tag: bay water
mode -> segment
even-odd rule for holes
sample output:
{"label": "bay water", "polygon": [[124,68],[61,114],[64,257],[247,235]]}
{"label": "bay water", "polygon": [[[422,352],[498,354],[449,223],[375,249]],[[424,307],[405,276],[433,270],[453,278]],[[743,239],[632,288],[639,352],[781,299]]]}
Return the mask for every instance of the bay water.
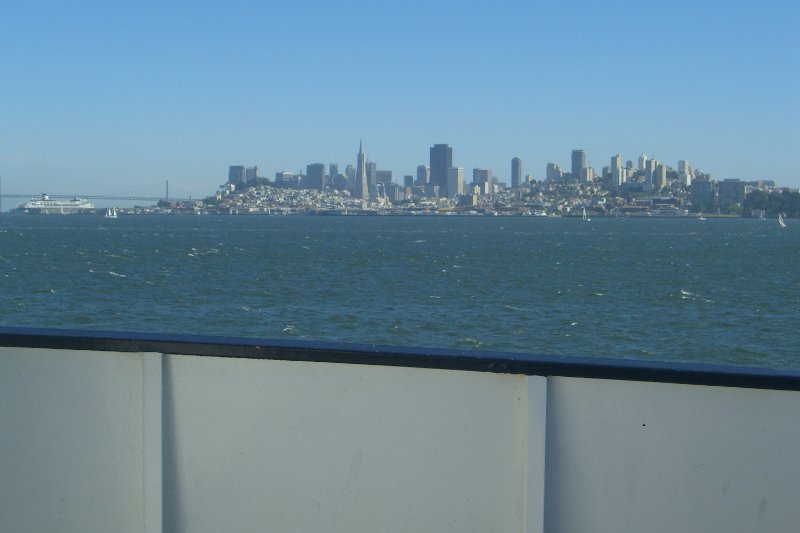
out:
{"label": "bay water", "polygon": [[95,216],[1,215],[0,220],[0,326],[176,333],[322,341],[731,364],[780,368],[800,368],[800,222],[781,229],[774,220],[732,219],[593,219],[528,217],[366,216],[121,216],[116,220]]}

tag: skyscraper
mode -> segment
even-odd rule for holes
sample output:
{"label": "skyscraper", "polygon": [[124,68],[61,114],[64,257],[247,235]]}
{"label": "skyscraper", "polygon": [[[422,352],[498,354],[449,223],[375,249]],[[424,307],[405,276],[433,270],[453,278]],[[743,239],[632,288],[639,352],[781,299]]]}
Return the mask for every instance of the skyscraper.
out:
{"label": "skyscraper", "polygon": [[473,171],[473,184],[479,186],[481,195],[488,195],[493,193],[493,181],[491,169],[485,169],[475,168]]}
{"label": "skyscraper", "polygon": [[519,157],[513,157],[511,163],[511,184],[512,188],[516,189],[520,187],[522,181],[522,177],[521,160]]}
{"label": "skyscraper", "polygon": [[618,169],[622,168],[621,157],[620,153],[615,155],[611,157],[611,162],[610,169],[612,173],[616,172]]}
{"label": "skyscraper", "polygon": [[332,162],[329,166],[329,176],[331,179],[338,175],[339,173],[339,168],[338,164]]}
{"label": "skyscraper", "polygon": [[416,180],[416,185],[423,186],[427,185],[430,179],[430,169],[428,165],[418,165],[416,175],[417,175]]}
{"label": "skyscraper", "polygon": [[360,141],[359,150],[357,157],[356,181],[354,191],[355,197],[365,200],[369,200],[369,191],[366,172],[366,157],[363,151],[363,142]]}
{"label": "skyscraper", "polygon": [[305,184],[302,187],[306,189],[321,190],[325,189],[325,165],[321,163],[315,163],[307,165]]}
{"label": "skyscraper", "polygon": [[583,149],[577,149],[572,151],[571,162],[571,166],[572,178],[576,180],[581,180],[584,174],[584,170],[587,166],[586,153]]}
{"label": "skyscraper", "polygon": [[366,164],[366,172],[367,176],[368,186],[371,191],[376,186],[378,181],[377,178],[377,166],[375,162],[369,161]]}
{"label": "skyscraper", "polygon": [[644,153],[639,156],[638,161],[638,170],[644,172],[646,171],[646,165],[648,160],[648,156]]}
{"label": "skyscraper", "polygon": [[245,167],[240,165],[241,166],[229,166],[229,175],[228,182],[233,184],[237,184],[246,183],[246,171]]}
{"label": "skyscraper", "polygon": [[464,181],[464,172],[463,168],[454,168],[452,167],[448,169],[448,181],[447,188],[449,197],[453,198],[463,193]]}
{"label": "skyscraper", "polygon": [[440,186],[440,195],[445,196],[449,196],[449,191],[447,191],[447,181],[448,169],[452,167],[452,148],[445,144],[435,144],[430,150],[430,184],[436,186]]}
{"label": "skyscraper", "polygon": [[256,183],[258,176],[258,169],[257,165],[252,167],[245,168],[245,181],[248,183]]}

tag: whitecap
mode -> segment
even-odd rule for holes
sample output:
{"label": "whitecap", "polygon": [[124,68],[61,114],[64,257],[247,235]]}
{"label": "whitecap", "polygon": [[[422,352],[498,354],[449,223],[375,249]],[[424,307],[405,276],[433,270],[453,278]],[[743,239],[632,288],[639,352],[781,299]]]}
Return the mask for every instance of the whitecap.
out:
{"label": "whitecap", "polygon": [[126,276],[127,275],[117,273],[112,271],[109,271],[108,274],[117,277],[125,278]]}

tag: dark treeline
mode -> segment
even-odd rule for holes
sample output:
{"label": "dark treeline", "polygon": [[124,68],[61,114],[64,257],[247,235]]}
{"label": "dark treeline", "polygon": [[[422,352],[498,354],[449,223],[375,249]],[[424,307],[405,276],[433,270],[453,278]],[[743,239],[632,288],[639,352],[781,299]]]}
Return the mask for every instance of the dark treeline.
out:
{"label": "dark treeline", "polygon": [[777,216],[777,213],[782,213],[786,216],[791,217],[800,217],[800,192],[782,192],[774,191],[769,193],[759,190],[755,190],[747,195],[742,205],[743,212],[747,216],[754,210],[764,210],[769,215]]}

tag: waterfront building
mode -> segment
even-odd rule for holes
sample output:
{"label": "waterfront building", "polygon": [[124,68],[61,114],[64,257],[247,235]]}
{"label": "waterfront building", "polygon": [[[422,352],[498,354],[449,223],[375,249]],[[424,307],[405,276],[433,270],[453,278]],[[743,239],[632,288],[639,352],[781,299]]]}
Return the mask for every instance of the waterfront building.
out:
{"label": "waterfront building", "polygon": [[692,210],[696,212],[711,212],[714,206],[714,183],[709,175],[702,175],[693,180],[690,190],[691,196]]}
{"label": "waterfront building", "polygon": [[581,149],[572,150],[571,161],[571,168],[572,178],[579,181],[585,177],[584,170],[587,166],[586,151]]}
{"label": "waterfront building", "polygon": [[416,171],[416,180],[415,184],[420,186],[424,186],[428,184],[430,180],[430,166],[422,164],[424,165],[418,165]]}
{"label": "waterfront building", "polygon": [[363,142],[360,141],[359,150],[357,157],[357,163],[354,190],[354,196],[363,200],[369,200],[369,190],[366,169],[366,157],[363,151]]}
{"label": "waterfront building", "polygon": [[452,167],[448,169],[447,190],[448,197],[453,198],[464,193],[464,169],[460,167]]}
{"label": "waterfront building", "polygon": [[236,185],[246,183],[246,171],[244,166],[240,165],[236,166],[229,166],[229,172],[228,183]]}
{"label": "waterfront building", "polygon": [[303,189],[324,190],[326,184],[325,181],[325,165],[321,163],[315,163],[307,165],[306,177]]}
{"label": "waterfront building", "polygon": [[429,184],[440,187],[439,191],[441,195],[447,196],[449,195],[446,189],[447,185],[447,177],[448,169],[452,167],[452,148],[445,144],[435,144],[430,150],[430,177]]}
{"label": "waterfront building", "polygon": [[514,190],[520,187],[522,182],[522,177],[521,160],[518,156],[511,159],[511,185]]}
{"label": "waterfront building", "polygon": [[745,197],[746,182],[744,182],[739,179],[725,179],[722,181],[718,182],[718,203],[721,210],[728,210],[737,205],[741,205]]}

